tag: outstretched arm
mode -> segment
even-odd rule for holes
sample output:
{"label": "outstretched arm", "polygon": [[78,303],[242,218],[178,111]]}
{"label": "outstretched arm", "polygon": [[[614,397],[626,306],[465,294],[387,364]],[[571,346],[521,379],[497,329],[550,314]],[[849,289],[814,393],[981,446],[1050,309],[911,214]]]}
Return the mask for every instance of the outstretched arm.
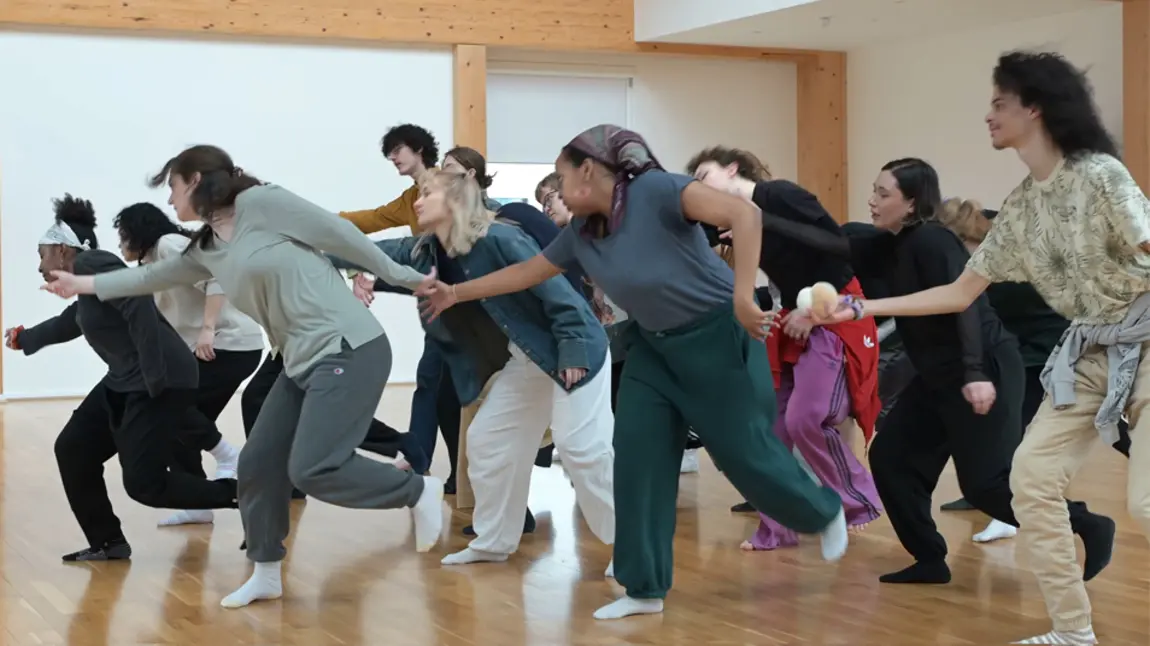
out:
{"label": "outstretched arm", "polygon": [[990,285],[990,281],[967,267],[954,282],[904,296],[863,301],[863,315],[868,316],[924,316],[962,312],[970,307],[974,302]]}
{"label": "outstretched arm", "polygon": [[37,325],[20,331],[16,337],[17,347],[27,355],[31,355],[48,346],[67,342],[78,338],[82,333],[77,320],[78,302],[73,302],[58,316],[48,319]]}
{"label": "outstretched arm", "polygon": [[267,202],[262,206],[275,216],[269,215],[269,219],[283,235],[319,250],[326,251],[367,270],[390,283],[415,289],[425,277],[409,267],[403,266],[395,262],[349,221],[341,218],[302,198],[278,187],[266,187],[266,195],[260,195]]}
{"label": "outstretched arm", "polygon": [[464,282],[454,286],[455,298],[460,302],[476,300],[483,298],[522,291],[538,285],[551,278],[560,274],[562,270],[547,259],[544,252],[493,273],[474,280]]}

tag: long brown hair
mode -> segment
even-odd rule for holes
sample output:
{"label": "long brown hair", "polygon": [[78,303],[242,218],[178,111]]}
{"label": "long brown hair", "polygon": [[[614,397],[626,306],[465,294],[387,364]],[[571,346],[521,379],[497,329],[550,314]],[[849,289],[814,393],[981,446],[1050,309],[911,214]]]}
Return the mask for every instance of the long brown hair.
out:
{"label": "long brown hair", "polygon": [[[186,149],[178,155],[168,160],[160,171],[147,182],[154,189],[169,183],[171,175],[177,175],[190,184],[198,173],[200,178],[191,195],[191,206],[205,223],[209,223],[217,211],[234,205],[238,195],[245,190],[263,184],[258,178],[247,174],[233,162],[232,158],[221,148],[209,145],[197,145]],[[206,249],[211,246],[214,234],[210,226],[204,225],[193,233],[184,254],[194,246]]]}

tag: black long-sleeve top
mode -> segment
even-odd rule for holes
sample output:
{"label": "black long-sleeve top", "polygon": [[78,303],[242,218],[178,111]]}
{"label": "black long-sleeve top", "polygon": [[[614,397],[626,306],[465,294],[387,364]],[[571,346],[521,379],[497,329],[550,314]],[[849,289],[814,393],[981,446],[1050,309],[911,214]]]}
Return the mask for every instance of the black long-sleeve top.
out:
{"label": "black long-sleeve top", "polygon": [[829,234],[845,239],[839,225],[813,194],[795,183],[784,180],[770,180],[757,183],[752,194],[752,202],[761,209],[764,224],[759,267],[779,289],[782,308],[793,309],[797,306],[797,296],[802,289],[818,282],[828,282],[839,292],[855,277],[849,259],[783,237],[770,234],[771,220],[782,219],[819,228]]}
{"label": "black long-sleeve top", "polygon": [[[154,397],[166,389],[197,389],[199,377],[197,361],[179,335],[157,310],[153,296],[132,297],[102,301],[94,295],[81,295],[58,316],[18,333],[18,342],[25,355],[31,355],[48,346],[67,342],[82,336],[109,368],[101,383],[108,389],[119,392],[145,392]],[[94,275],[122,269],[127,265],[114,254],[101,250],[91,250],[80,253],[75,259],[74,270],[75,275]]]}
{"label": "black long-sleeve top", "polygon": [[[849,259],[854,270],[860,277],[870,274],[882,279],[891,296],[900,296],[951,283],[959,277],[965,268],[969,253],[956,235],[938,223],[928,222],[905,227],[897,235],[888,233],[864,237],[846,237],[832,235],[821,229],[776,218],[764,218],[764,226],[768,231]],[[906,351],[918,374],[932,386],[945,387],[989,380],[984,369],[984,359],[992,349],[1003,343],[1017,343],[1005,329],[984,293],[963,313],[915,317],[895,317],[898,330]]]}

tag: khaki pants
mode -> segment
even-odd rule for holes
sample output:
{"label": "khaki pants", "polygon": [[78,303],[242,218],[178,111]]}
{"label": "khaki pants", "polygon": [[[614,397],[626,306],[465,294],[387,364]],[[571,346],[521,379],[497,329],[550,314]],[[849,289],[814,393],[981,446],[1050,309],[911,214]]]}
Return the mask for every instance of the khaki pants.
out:
{"label": "khaki pants", "polygon": [[[1078,562],[1064,494],[1071,481],[1089,454],[1091,446],[1099,437],[1093,421],[1107,390],[1108,362],[1105,347],[1096,347],[1085,354],[1076,365],[1076,404],[1063,410],[1054,410],[1049,396],[1043,401],[1014,456],[1011,480],[1014,510],[1021,527],[1019,539],[1027,550],[1055,630],[1066,631],[1085,628],[1091,624],[1091,608]],[[1127,493],[1129,512],[1150,538],[1150,415],[1142,416],[1150,400],[1150,344],[1144,344],[1136,378],[1128,404],[1131,438]]]}
{"label": "khaki pants", "polygon": [[[455,509],[473,509],[475,501],[474,494],[467,472],[467,430],[479,409],[485,400],[491,387],[499,373],[497,372],[488,380],[477,399],[468,405],[461,408],[459,442],[457,453]],[[549,428],[545,433],[540,449],[552,443],[551,431]]]}

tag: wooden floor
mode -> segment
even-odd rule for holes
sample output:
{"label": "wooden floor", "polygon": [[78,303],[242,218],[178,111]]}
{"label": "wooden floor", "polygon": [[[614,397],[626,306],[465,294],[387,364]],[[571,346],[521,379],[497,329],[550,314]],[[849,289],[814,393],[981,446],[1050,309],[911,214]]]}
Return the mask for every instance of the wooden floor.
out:
{"label": "wooden floor", "polygon": [[[237,512],[218,512],[216,525],[161,529],[154,526],[164,513],[135,504],[123,494],[117,465],[109,466],[110,491],[136,555],[131,563],[67,566],[58,557],[85,546],[61,490],[52,453],[53,439],[76,402],[9,403],[0,408],[0,530],[3,542],[0,552],[0,645],[51,644],[127,646],[138,644],[294,644],[545,646],[568,644],[707,644],[918,645],[1001,644],[1049,630],[1035,582],[1013,541],[977,547],[969,539],[987,520],[977,512],[936,514],[952,551],[953,584],[939,587],[880,587],[876,576],[909,563],[884,519],[854,540],[846,558],[836,566],[821,563],[816,540],[789,551],[744,554],[737,547],[756,527],[757,518],[727,511],[739,497],[704,456],[700,473],[681,477],[675,582],[664,615],[597,623],[591,611],[622,593],[602,576],[611,550],[597,543],[575,512],[573,492],[560,468],[536,469],[530,503],[540,523],[508,563],[444,568],[438,562],[446,550],[462,549],[465,514],[453,514],[449,537],[431,554],[414,553],[409,514],[404,511],[354,511],[313,502],[298,505],[285,580],[286,599],[237,610],[220,609],[219,600],[248,577]],[[1119,522],[1118,546],[1112,566],[1090,586],[1097,631],[1103,644],[1150,644],[1150,548],[1124,509],[1125,460],[1098,446],[1073,491]],[[407,423],[409,390],[395,387],[381,405],[382,416],[402,428]],[[242,442],[238,409],[233,405],[221,421],[227,438]],[[958,492],[952,474],[946,474],[935,503],[951,499]],[[446,476],[446,463],[439,461],[433,471]]]}

